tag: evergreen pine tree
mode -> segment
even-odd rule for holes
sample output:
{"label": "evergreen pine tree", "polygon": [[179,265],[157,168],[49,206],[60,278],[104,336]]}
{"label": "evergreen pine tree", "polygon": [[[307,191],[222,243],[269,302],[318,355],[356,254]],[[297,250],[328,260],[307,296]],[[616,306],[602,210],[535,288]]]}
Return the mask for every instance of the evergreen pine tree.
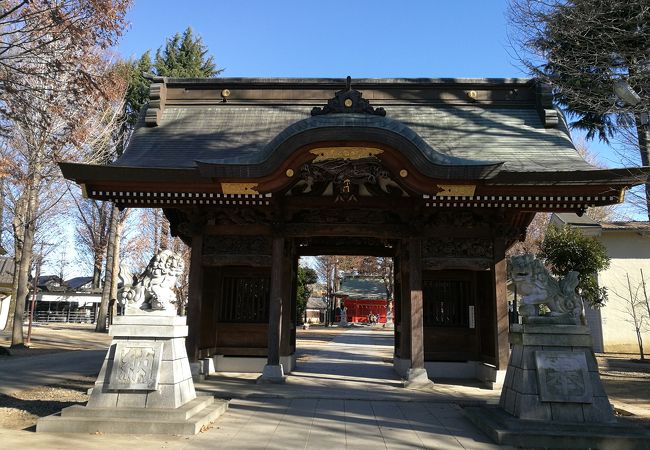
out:
{"label": "evergreen pine tree", "polygon": [[213,56],[208,56],[208,49],[204,44],[200,36],[194,36],[192,30],[189,26],[182,35],[178,33],[168,39],[164,47],[161,47],[157,50],[154,63],[156,75],[170,77],[188,77],[192,78],[205,77],[212,77],[220,73],[222,70],[216,68]]}

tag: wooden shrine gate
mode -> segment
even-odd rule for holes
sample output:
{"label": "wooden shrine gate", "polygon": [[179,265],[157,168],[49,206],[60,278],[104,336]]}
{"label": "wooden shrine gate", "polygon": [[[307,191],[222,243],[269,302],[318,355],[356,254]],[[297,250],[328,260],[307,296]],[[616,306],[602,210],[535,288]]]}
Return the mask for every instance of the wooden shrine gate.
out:
{"label": "wooden shrine gate", "polygon": [[509,349],[505,250],[522,236],[536,212],[567,211],[582,213],[589,207],[620,202],[626,189],[644,180],[646,168],[600,169],[589,165],[576,153],[560,112],[553,108],[549,90],[533,80],[359,80],[352,89],[350,78],[342,91],[342,80],[194,79],[154,78],[148,105],[124,154],[111,166],[61,163],[64,176],[81,184],[87,197],[115,202],[120,207],[162,207],[174,233],[192,247],[188,309],[188,354],[191,360],[236,358],[262,361],[265,377],[273,378],[294,368],[296,335],[295,287],[298,258],[304,255],[355,254],[395,257],[395,369],[408,380],[413,374],[435,376],[439,366],[450,376],[450,366],[492,384],[507,365]]}

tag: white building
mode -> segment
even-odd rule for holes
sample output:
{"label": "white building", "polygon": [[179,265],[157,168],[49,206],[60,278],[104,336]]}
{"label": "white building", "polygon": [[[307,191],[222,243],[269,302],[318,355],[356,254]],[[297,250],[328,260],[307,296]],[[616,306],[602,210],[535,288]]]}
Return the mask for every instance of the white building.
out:
{"label": "white building", "polygon": [[609,269],[601,272],[598,278],[600,286],[607,287],[609,300],[600,311],[588,310],[587,317],[594,339],[594,351],[633,353],[638,354],[639,350],[630,301],[631,298],[638,303],[635,310],[638,318],[643,321],[642,334],[645,354],[650,353],[650,318],[646,307],[642,304],[644,297],[642,278],[642,272],[646,282],[648,295],[650,295],[650,223],[641,221],[597,223],[585,216],[579,217],[574,214],[553,214],[551,224],[576,226],[586,235],[593,236],[603,243],[611,260]]}

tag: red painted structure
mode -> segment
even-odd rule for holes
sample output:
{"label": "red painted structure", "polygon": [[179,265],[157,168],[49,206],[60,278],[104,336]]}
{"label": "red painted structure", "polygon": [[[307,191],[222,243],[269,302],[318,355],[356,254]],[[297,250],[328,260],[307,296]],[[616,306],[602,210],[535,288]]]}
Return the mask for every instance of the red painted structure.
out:
{"label": "red painted structure", "polygon": [[[335,295],[340,301],[341,308],[343,307],[347,308],[347,321],[351,323],[369,323],[371,314],[377,316],[377,323],[386,323],[386,312],[387,296],[385,287],[381,277],[361,276],[350,276],[344,278],[341,282],[340,290]],[[335,321],[340,321],[340,309],[337,309],[337,313],[335,317]],[[391,316],[394,316],[391,303]]]}

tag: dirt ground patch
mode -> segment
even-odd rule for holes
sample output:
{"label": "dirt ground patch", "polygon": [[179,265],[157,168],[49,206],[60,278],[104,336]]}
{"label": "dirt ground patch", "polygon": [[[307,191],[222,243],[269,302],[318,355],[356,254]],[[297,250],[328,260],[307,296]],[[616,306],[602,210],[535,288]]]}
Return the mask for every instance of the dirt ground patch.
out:
{"label": "dirt ground patch", "polygon": [[650,362],[642,362],[632,355],[620,354],[598,354],[597,358],[602,382],[611,402],[616,409],[619,420],[636,424],[650,429]]}
{"label": "dirt ground patch", "polygon": [[88,399],[87,390],[94,385],[95,377],[79,377],[58,385],[48,386],[43,386],[33,389],[17,392],[11,395],[0,394],[0,428],[19,430],[34,427],[38,418],[56,413],[66,407],[77,404],[84,404]]}

